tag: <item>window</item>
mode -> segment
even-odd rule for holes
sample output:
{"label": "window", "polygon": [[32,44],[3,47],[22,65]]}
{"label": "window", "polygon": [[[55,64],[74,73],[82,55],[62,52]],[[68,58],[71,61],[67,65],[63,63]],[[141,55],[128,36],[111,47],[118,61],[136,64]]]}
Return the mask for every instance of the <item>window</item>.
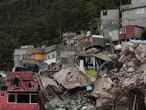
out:
{"label": "window", "polygon": [[17,103],[29,103],[29,96],[31,95],[27,94],[18,94],[17,97]]}
{"label": "window", "polygon": [[31,95],[31,103],[37,103],[37,95]]}
{"label": "window", "polygon": [[143,20],[141,19],[136,19],[135,21],[137,25],[142,25]]}
{"label": "window", "polygon": [[38,99],[36,94],[9,94],[8,97],[8,102],[15,103],[37,103],[37,99]]}
{"label": "window", "polygon": [[9,94],[8,97],[8,102],[12,102],[12,103],[16,102],[16,95],[14,94]]}
{"label": "window", "polygon": [[55,58],[55,55],[53,53],[52,58]]}
{"label": "window", "polygon": [[107,16],[108,12],[106,9],[104,12],[103,10],[103,16]]}
{"label": "window", "polygon": [[120,34],[126,33],[126,27],[121,27],[120,30]]}
{"label": "window", "polygon": [[145,8],[137,8],[139,9],[135,9],[136,14],[144,14],[145,12]]}
{"label": "window", "polygon": [[4,95],[4,93],[0,93],[0,97],[3,97]]}

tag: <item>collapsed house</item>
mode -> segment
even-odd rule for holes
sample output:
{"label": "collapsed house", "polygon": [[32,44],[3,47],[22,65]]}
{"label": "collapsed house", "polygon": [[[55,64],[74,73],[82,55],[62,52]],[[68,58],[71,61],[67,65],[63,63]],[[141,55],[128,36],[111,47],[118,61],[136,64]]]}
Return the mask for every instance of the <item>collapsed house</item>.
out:
{"label": "collapsed house", "polygon": [[[39,75],[38,78],[39,83],[41,91],[40,90],[39,94],[42,104],[46,110],[69,109],[70,110],[95,110],[96,108],[96,98],[90,95],[91,91],[93,91],[94,86],[93,88],[94,83],[98,77],[99,70],[100,68],[99,64],[105,63],[107,61],[112,63],[111,54],[104,52],[102,53],[95,48],[95,49],[91,47],[92,48],[87,49],[86,52],[79,54],[77,54],[75,59],[74,59],[76,67],[68,67],[64,68],[58,72],[55,73],[48,77],[44,76],[44,74]],[[97,51],[92,51],[92,50],[96,50]]]}
{"label": "collapsed house", "polygon": [[127,46],[123,47],[121,52],[120,54],[119,63],[120,61],[123,65],[120,69],[118,73],[116,68],[110,71],[110,73],[105,77],[98,79],[94,84],[94,89],[91,95],[97,98],[96,103],[96,107],[99,108],[113,110],[144,110],[146,109],[145,106],[145,80],[146,74],[145,67],[146,49],[145,45],[134,45],[130,46]]}
{"label": "collapsed house", "polygon": [[53,110],[64,109],[75,110],[79,109],[88,108],[86,107],[95,108],[92,110],[95,110],[96,107],[93,105],[95,105],[95,101],[94,101],[89,98],[88,98],[85,96],[86,92],[86,85],[90,85],[90,81],[88,77],[79,70],[75,68],[66,68],[68,69],[63,69],[60,71],[56,73],[55,72],[54,79],[49,78],[45,78],[41,76],[38,77],[40,85],[42,85],[41,88],[42,86],[40,93],[40,98],[43,104],[45,109],[48,110]]}
{"label": "collapsed house", "polygon": [[116,56],[105,51],[99,50],[93,47],[86,49],[84,53],[77,54],[75,59],[75,63],[76,67],[70,67],[64,68],[58,72],[54,73],[51,77],[42,76],[43,74],[38,76],[39,84],[41,89],[39,93],[40,98],[45,110],[146,110],[146,96],[145,92],[146,84],[146,72],[145,68],[146,58],[146,45],[140,44],[132,43],[132,45],[124,46],[121,48],[121,52],[119,54],[119,58]]}

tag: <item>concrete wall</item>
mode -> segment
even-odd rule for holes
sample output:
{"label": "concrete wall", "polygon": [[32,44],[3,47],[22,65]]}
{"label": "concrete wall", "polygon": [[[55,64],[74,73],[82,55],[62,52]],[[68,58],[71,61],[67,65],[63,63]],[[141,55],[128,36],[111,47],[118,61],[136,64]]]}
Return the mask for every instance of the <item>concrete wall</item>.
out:
{"label": "concrete wall", "polygon": [[[125,9],[122,13],[122,26],[131,25],[135,25],[143,27],[146,27],[146,7],[142,7],[144,8],[138,8],[126,10]],[[139,12],[141,9],[141,13]]]}
{"label": "concrete wall", "polygon": [[146,0],[132,0],[132,4],[123,6],[121,6],[122,14],[122,26],[131,25],[135,25],[143,27],[146,27]]}
{"label": "concrete wall", "polygon": [[132,0],[131,3],[132,3],[132,7],[144,6],[146,4],[146,0]]}
{"label": "concrete wall", "polygon": [[57,53],[55,49],[54,51],[49,52],[45,54],[45,60],[50,60],[48,59],[56,58],[57,57]]}
{"label": "concrete wall", "polygon": [[112,41],[118,41],[119,39],[119,30],[117,29],[112,31],[111,30],[110,35],[112,39]]}
{"label": "concrete wall", "polygon": [[[48,60],[53,58],[53,55],[56,59],[56,63],[58,61],[61,61],[62,65],[62,68],[67,67],[73,66],[74,64],[74,56],[76,52],[76,51],[75,47],[66,45],[55,45],[45,48],[46,56],[45,54],[46,58],[44,59]],[[50,70],[53,68],[57,68],[54,70],[59,70],[60,68],[60,63],[58,64],[53,67],[52,67],[50,63]],[[49,55],[49,59],[48,57]]]}
{"label": "concrete wall", "polygon": [[[44,53],[44,49],[38,48],[22,48],[18,49],[15,49],[14,54],[14,67],[21,66],[25,63],[22,61],[27,60],[31,60],[28,62],[32,63],[30,62],[35,59],[33,59],[32,55],[36,54],[37,53]],[[34,64],[34,61],[33,62],[32,64]]]}
{"label": "concrete wall", "polygon": [[[112,9],[114,10],[102,10],[101,13],[101,19],[100,17],[101,21],[101,29],[102,33],[100,34],[104,35],[105,38],[110,38],[109,33],[110,32],[113,30],[115,30],[119,28],[119,10],[117,9]],[[107,13],[105,12],[107,11]]]}
{"label": "concrete wall", "polygon": [[106,29],[113,30],[118,28],[119,20],[119,10],[117,9],[113,9],[115,10],[102,10],[101,13],[101,19],[100,17],[101,21],[101,26],[102,30]]}
{"label": "concrete wall", "polygon": [[74,65],[74,57],[76,56],[74,56],[76,53],[76,48],[72,46],[62,45],[58,45],[58,53],[62,63],[62,68],[67,67],[75,66]]}
{"label": "concrete wall", "polygon": [[21,55],[15,55],[14,58],[14,67],[16,67],[22,65],[23,56]]}
{"label": "concrete wall", "polygon": [[[101,20],[118,20],[119,18],[119,10],[117,9],[113,9],[109,10],[102,10],[101,13]],[[103,13],[105,12],[107,11],[107,15]]]}
{"label": "concrete wall", "polygon": [[144,33],[144,28],[136,27],[135,28],[135,34],[136,38],[141,38],[143,31]]}
{"label": "concrete wall", "polygon": [[102,30],[104,38],[109,39],[111,39],[111,37],[109,33],[114,29],[110,30],[112,29],[103,29],[103,32]]}
{"label": "concrete wall", "polygon": [[58,45],[51,45],[53,46],[49,46],[44,48],[45,52],[46,53],[56,50],[57,46]]}

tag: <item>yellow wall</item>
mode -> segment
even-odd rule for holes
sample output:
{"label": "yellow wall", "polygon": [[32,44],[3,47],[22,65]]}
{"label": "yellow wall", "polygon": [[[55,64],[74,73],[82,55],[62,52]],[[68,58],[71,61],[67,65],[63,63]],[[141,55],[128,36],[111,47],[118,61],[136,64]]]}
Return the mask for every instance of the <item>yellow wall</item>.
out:
{"label": "yellow wall", "polygon": [[34,54],[34,60],[39,60],[40,61],[44,60],[45,56],[44,54]]}

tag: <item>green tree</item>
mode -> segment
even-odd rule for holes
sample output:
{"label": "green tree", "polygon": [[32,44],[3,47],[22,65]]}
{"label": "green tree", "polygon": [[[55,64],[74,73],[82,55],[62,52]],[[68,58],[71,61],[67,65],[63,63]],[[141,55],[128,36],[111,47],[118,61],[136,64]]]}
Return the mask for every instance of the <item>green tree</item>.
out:
{"label": "green tree", "polygon": [[[14,49],[19,47],[22,45],[33,44],[37,46],[41,45],[46,44],[46,41],[50,46],[50,44],[57,43],[60,41],[60,37],[59,37],[62,32],[69,31],[91,30],[96,30],[98,29],[97,24],[99,23],[100,11],[104,9],[114,8],[118,8],[119,4],[119,0],[1,0],[0,3],[0,46],[0,67],[3,67],[3,65],[9,65],[11,64],[7,64],[12,60],[12,57]],[[127,0],[122,0],[122,4],[128,3]]]}

